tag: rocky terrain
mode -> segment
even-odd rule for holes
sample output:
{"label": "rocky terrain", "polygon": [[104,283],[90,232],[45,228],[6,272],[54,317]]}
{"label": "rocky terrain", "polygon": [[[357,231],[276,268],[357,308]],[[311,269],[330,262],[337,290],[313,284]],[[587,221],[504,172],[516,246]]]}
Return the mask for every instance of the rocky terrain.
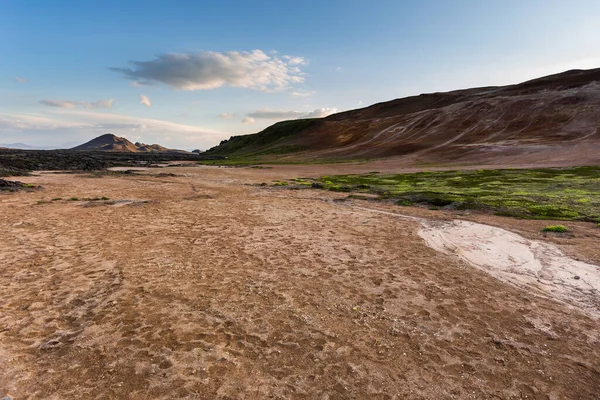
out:
{"label": "rocky terrain", "polygon": [[[25,175],[18,181],[0,179],[0,367],[0,399],[264,399],[541,399],[597,400],[600,383],[600,260],[596,166],[557,170],[487,171],[491,168],[598,164],[600,70],[570,72],[511,86],[415,96],[314,120],[285,121],[256,134],[234,137],[206,153],[180,153],[106,134],[88,144],[92,149],[44,151],[0,149],[0,176]],[[198,165],[200,160],[227,162],[239,160],[296,161],[300,163],[232,169]],[[527,203],[529,220],[504,217],[494,211]],[[487,202],[487,207],[467,208],[461,196]],[[306,161],[351,159],[362,162],[323,164]],[[441,171],[454,164],[466,165],[461,172]],[[562,231],[544,230],[561,223]]]}
{"label": "rocky terrain", "polygon": [[0,149],[0,176],[10,176],[27,175],[30,171],[49,170],[47,171],[67,170],[82,171],[99,170],[119,166],[149,166],[170,161],[201,160],[218,159],[223,157],[202,154],[170,152],[120,152],[98,151],[50,150],[28,150]]}
{"label": "rocky terrain", "polygon": [[233,137],[210,150],[209,153],[237,157],[298,161],[388,158],[401,158],[407,164],[528,164],[536,164],[550,160],[574,165],[597,164],[600,160],[600,154],[595,150],[600,143],[600,69],[588,70],[575,70],[509,86],[479,88],[442,93],[424,94],[377,104],[361,109],[338,113],[322,119],[287,121],[276,124],[257,134]]}
{"label": "rocky terrain", "polygon": [[18,178],[28,184],[44,186],[45,190],[0,194],[0,287],[0,398],[21,399],[435,399],[597,399],[600,385],[600,324],[597,299],[600,229],[590,222],[562,222],[570,229],[566,235],[540,232],[549,221],[524,220],[458,211],[438,211],[349,198],[349,194],[315,189],[291,190],[272,181],[337,173],[404,172],[383,162],[357,164],[315,165],[277,165],[265,168],[172,167],[163,176],[154,169],[131,174],[108,174],[91,179],[89,174],[43,174]]}
{"label": "rocky terrain", "polygon": [[36,188],[36,186],[34,185],[28,185],[23,183],[19,181],[16,181],[0,179],[0,192],[13,192],[21,190],[28,189]]}

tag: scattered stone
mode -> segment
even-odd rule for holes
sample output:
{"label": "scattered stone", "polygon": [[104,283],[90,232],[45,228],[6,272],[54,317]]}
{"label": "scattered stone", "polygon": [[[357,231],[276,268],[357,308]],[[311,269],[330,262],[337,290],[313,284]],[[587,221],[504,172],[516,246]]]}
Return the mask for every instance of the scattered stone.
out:
{"label": "scattered stone", "polygon": [[[60,150],[30,150],[0,149],[0,176],[28,175],[30,171],[93,171],[104,170],[111,167],[150,167],[156,165],[162,165],[170,161],[222,160],[224,157],[184,152],[136,152],[86,151]],[[186,164],[187,167],[194,164]]]}
{"label": "scattered stone", "polygon": [[49,350],[57,348],[61,345],[61,342],[57,339],[52,339],[48,341],[39,346],[41,350]]}
{"label": "scattered stone", "polygon": [[6,191],[13,192],[21,190],[29,190],[42,189],[42,187],[24,183],[19,181],[11,181],[0,179],[0,191]]}
{"label": "scattered stone", "polygon": [[574,277],[575,280],[579,280],[580,278],[580,276],[576,275]]}

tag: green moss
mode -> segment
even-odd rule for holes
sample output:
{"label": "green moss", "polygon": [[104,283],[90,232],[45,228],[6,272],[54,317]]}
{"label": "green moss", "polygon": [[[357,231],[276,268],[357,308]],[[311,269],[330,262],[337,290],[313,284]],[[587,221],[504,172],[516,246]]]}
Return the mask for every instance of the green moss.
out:
{"label": "green moss", "polygon": [[591,166],[560,169],[543,168],[537,169],[510,169],[494,170],[426,172],[390,175],[373,174],[324,176],[319,179],[324,189],[336,191],[353,191],[377,194],[380,199],[390,199],[401,205],[418,205],[467,210],[485,210],[501,215],[534,219],[577,220],[596,222],[600,221],[600,167]]}
{"label": "green moss", "polygon": [[276,147],[272,148],[259,152],[256,153],[256,155],[261,155],[280,154],[284,154],[298,152],[305,150],[306,150],[306,146],[294,145],[283,145]]}
{"label": "green moss", "polygon": [[541,230],[544,232],[552,232],[561,233],[568,232],[568,228],[562,225],[550,225],[552,226],[547,226]]}

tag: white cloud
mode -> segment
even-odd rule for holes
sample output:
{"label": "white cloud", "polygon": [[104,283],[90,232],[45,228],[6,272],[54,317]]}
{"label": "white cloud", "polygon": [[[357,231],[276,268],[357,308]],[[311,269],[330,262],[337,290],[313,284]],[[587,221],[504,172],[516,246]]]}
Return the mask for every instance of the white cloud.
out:
{"label": "white cloud", "polygon": [[144,95],[140,95],[139,98],[140,103],[146,106],[147,107],[151,107],[151,101],[148,97]]}
{"label": "white cloud", "polygon": [[63,108],[67,108],[71,109],[77,107],[77,103],[75,102],[70,101],[54,100],[41,100],[39,103],[47,106]]}
{"label": "white cloud", "polygon": [[302,111],[293,111],[271,110],[258,110],[247,114],[247,117],[253,120],[258,119],[283,120],[290,119],[315,118],[322,118],[337,112],[339,110],[336,108],[320,108],[310,112]]}
{"label": "white cloud", "polygon": [[322,118],[338,112],[338,108],[321,108],[313,111],[303,116],[303,118]]}
{"label": "white cloud", "polygon": [[91,107],[87,106],[85,107],[88,108],[112,108],[114,101],[114,99],[110,99],[108,100],[99,100],[93,103],[91,103]]}
{"label": "white cloud", "polygon": [[259,110],[248,114],[248,117],[255,119],[271,119],[275,120],[288,119],[296,119],[307,113],[302,112],[292,111],[265,110]]}
{"label": "white cloud", "polygon": [[[11,131],[16,132],[24,130],[34,130],[38,129],[45,130],[51,130],[59,128],[72,128],[81,127],[85,126],[78,122],[67,121],[50,117],[31,114],[7,113],[0,113],[0,131]],[[90,127],[89,123],[87,126]]]}
{"label": "white cloud", "polygon": [[291,93],[292,96],[297,97],[308,97],[313,95],[317,92],[313,91],[307,91],[302,90],[298,91],[295,91]]}
{"label": "white cloud", "polygon": [[306,60],[300,57],[269,55],[260,50],[256,50],[249,52],[241,52],[233,51],[221,53],[217,52],[200,52],[189,54],[170,53],[158,55],[154,60],[146,61],[132,61],[133,68],[110,68],[121,73],[126,77],[142,84],[146,84],[150,82],[159,82],[180,90],[207,90],[227,86],[253,89],[263,91],[270,91],[286,89],[292,84],[304,82],[304,74],[299,67],[306,64]]}
{"label": "white cloud", "polygon": [[219,114],[219,117],[223,119],[232,119],[234,116],[234,114],[228,113],[223,113]]}
{"label": "white cloud", "polygon": [[114,99],[104,100],[99,100],[95,102],[76,101],[62,100],[45,99],[38,102],[41,104],[52,107],[62,108],[69,109],[73,109],[79,107],[96,109],[97,108],[105,108],[107,109],[112,108],[113,102],[114,104]]}
{"label": "white cloud", "polygon": [[19,130],[34,129],[49,130],[57,128],[80,128],[109,129],[131,129],[143,131],[147,131],[153,129],[174,132],[218,133],[220,132],[208,130],[194,126],[175,123],[167,121],[116,114],[108,114],[89,111],[69,109],[64,109],[55,114],[50,116],[30,114],[0,113],[0,129],[9,130]]}
{"label": "white cloud", "polygon": [[16,77],[15,80],[15,82],[20,83],[26,83],[27,81],[27,79],[20,77]]}
{"label": "white cloud", "polygon": [[255,119],[251,117],[247,117],[249,116],[245,117],[242,121],[242,123],[247,124],[251,124],[255,122]]}
{"label": "white cloud", "polygon": [[288,64],[293,65],[305,65],[308,63],[307,60],[301,57],[296,57],[285,55],[282,58],[288,62]]}

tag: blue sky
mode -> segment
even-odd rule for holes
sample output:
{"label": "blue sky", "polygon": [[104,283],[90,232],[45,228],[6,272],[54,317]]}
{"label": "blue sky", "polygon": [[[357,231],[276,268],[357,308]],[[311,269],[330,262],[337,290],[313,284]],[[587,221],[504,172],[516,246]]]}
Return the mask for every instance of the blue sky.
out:
{"label": "blue sky", "polygon": [[0,143],[20,142],[41,146],[58,146],[81,143],[108,131],[135,141],[188,149],[209,148],[231,135],[256,132],[280,120],[324,115],[410,95],[478,86],[509,84],[569,69],[600,67],[600,2],[596,0],[519,0],[323,1],[135,1],[66,1],[0,0]]}

